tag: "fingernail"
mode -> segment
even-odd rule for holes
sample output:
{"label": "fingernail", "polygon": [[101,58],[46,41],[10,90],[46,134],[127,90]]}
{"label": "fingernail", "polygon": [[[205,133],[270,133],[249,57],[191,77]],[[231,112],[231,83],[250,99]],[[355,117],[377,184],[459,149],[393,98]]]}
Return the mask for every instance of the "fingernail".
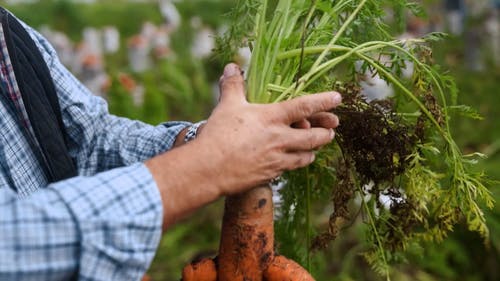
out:
{"label": "fingernail", "polygon": [[330,139],[333,140],[335,136],[335,133],[333,129],[330,129]]}
{"label": "fingernail", "polygon": [[316,157],[315,153],[312,153],[310,161],[310,163],[313,163],[314,162]]}
{"label": "fingernail", "polygon": [[335,104],[340,104],[342,100],[342,99],[341,95],[338,93],[334,92],[333,95],[333,100]]}
{"label": "fingernail", "polygon": [[231,63],[226,66],[224,70],[224,75],[225,77],[229,77],[237,75],[241,73],[239,66],[233,63]]}

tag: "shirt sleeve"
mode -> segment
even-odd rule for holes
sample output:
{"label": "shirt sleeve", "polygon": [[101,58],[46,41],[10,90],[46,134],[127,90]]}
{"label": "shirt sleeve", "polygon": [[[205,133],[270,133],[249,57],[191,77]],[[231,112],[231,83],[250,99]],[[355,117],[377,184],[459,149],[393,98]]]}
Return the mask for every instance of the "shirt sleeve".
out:
{"label": "shirt sleeve", "polygon": [[34,280],[40,281],[49,280],[107,280],[140,280],[151,262],[161,237],[162,207],[159,193],[151,174],[143,164],[135,164],[128,167],[115,169],[92,177],[78,177],[50,185],[25,199],[19,199],[15,193],[6,188],[0,189],[0,280],[15,280],[19,281]]}
{"label": "shirt sleeve", "polygon": [[184,122],[167,122],[158,126],[154,126],[141,122],[119,117],[109,114],[106,101],[100,97],[94,95],[61,64],[54,49],[47,40],[31,27],[24,25],[40,50],[50,70],[56,89],[61,107],[63,120],[69,138],[68,143],[70,155],[75,159],[80,174],[87,175],[117,167],[129,165],[149,158],[171,149],[178,134],[192,123]]}

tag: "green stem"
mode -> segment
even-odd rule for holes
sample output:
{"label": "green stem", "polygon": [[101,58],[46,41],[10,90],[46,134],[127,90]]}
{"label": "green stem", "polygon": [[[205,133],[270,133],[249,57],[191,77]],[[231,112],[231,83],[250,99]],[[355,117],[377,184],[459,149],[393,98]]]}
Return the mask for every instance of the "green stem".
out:
{"label": "green stem", "polygon": [[287,88],[276,84],[268,84],[267,89],[270,91],[272,91],[280,93],[284,92]]}
{"label": "green stem", "polygon": [[[388,267],[389,267],[382,242],[376,226],[375,224],[375,220],[373,216],[372,212],[364,198],[364,193],[359,185],[357,186],[362,202],[363,206],[368,216],[369,222],[370,222],[370,226],[372,229],[374,233],[376,239],[377,245],[382,256],[383,262],[385,266],[386,280],[390,281],[390,277]],[[374,200],[378,200],[376,197]]]}
{"label": "green stem", "polygon": [[[264,58],[265,62],[262,68],[263,80],[260,84],[262,88],[259,90],[263,93],[267,92],[266,86],[271,79],[276,61],[276,57],[282,44],[282,42],[285,36],[285,28],[282,26],[288,26],[291,15],[290,16],[291,1],[285,1],[280,3],[275,12],[276,14],[273,21],[270,26],[270,29],[272,33],[271,38],[274,39],[273,42],[272,47],[268,47]],[[266,94],[262,96],[266,98],[261,102],[268,103],[269,101],[270,95]],[[284,7],[281,6],[283,3]]]}
{"label": "green stem", "polygon": [[301,50],[300,54],[299,63],[296,76],[295,78],[295,82],[296,88],[299,84],[299,79],[301,75],[302,71],[305,54],[304,52],[306,40],[307,28],[314,13],[314,10],[316,6],[316,0],[312,0],[306,20],[303,25],[302,30],[300,46],[300,50]]}
{"label": "green stem", "polygon": [[[304,55],[308,55],[320,53],[326,50],[333,52],[338,51],[349,51],[351,48],[343,46],[337,45],[330,46],[324,45],[320,45],[318,46],[314,46],[306,47],[303,49],[304,53]],[[277,57],[278,60],[283,60],[297,57],[302,53],[302,49],[300,47],[299,49],[295,49],[280,53]]]}
{"label": "green stem", "polygon": [[293,92],[295,93],[289,97],[292,98],[296,96],[302,92],[305,88],[315,81],[325,73],[333,68],[344,60],[349,58],[357,52],[363,53],[372,51],[385,47],[382,45],[378,44],[378,42],[368,42],[357,46],[354,48],[350,48],[346,47],[348,51],[346,54],[337,57],[326,62],[315,68],[311,68],[308,73],[304,75],[299,79],[301,82],[298,88],[294,85],[292,85],[277,98],[274,102],[278,102],[284,99]]}
{"label": "green stem", "polygon": [[[317,46],[304,48],[304,54],[314,54],[326,51],[347,51],[347,53],[324,63],[316,68],[311,68],[304,76],[300,78],[301,82],[299,86],[293,85],[291,86],[278,97],[274,102],[280,101],[287,97],[291,92],[295,90],[295,94],[290,97],[294,97],[299,94],[312,83],[324,74],[333,68],[341,62],[356,53],[365,53],[386,47],[400,48],[400,50],[407,53],[415,62],[420,63],[415,57],[405,50],[399,47],[398,44],[411,42],[412,43],[421,43],[425,41],[418,39],[413,39],[404,41],[400,40],[390,41],[392,42],[376,41],[367,42],[353,48],[349,47],[336,45],[332,46]],[[281,53],[278,57],[280,59],[288,59],[296,57],[302,53],[302,49],[296,49]],[[439,89],[441,89],[438,84]]]}
{"label": "green stem", "polygon": [[260,54],[263,48],[266,27],[266,13],[268,4],[268,0],[263,0],[263,2],[259,8],[259,11],[256,16],[256,21],[257,23],[254,32],[256,37],[254,50],[252,50],[253,54],[250,64],[250,72],[248,80],[249,80],[249,91],[248,96],[249,100],[253,102],[257,100],[258,95],[261,94],[261,88],[257,85],[262,85],[258,81],[263,81],[259,75],[259,71],[260,67],[259,62]]}
{"label": "green stem", "polygon": [[[334,45],[330,46],[326,45],[318,45],[316,46],[310,46],[304,48],[304,54],[308,55],[321,53],[326,50],[331,52],[340,51],[349,51],[354,48],[340,45]],[[396,40],[388,42],[380,41],[371,41],[358,46],[366,45],[367,43],[384,45],[392,47],[397,46],[401,44],[410,42],[411,43],[425,43],[425,40],[421,39],[411,39],[407,40]],[[298,48],[280,53],[277,57],[278,60],[283,60],[298,57],[301,53],[302,49]]]}
{"label": "green stem", "polygon": [[310,174],[309,167],[307,167],[306,170],[306,183],[307,181],[306,188],[306,226],[307,230],[306,235],[306,265],[307,269],[310,273],[311,269],[311,256],[310,252],[311,248],[311,236],[312,238],[311,230],[312,226],[311,221],[311,195]]}
{"label": "green stem", "polygon": [[[350,50],[345,54],[335,58],[311,70],[300,79],[304,81],[296,90],[295,95],[299,93],[311,83],[315,81],[312,77],[313,75],[319,77],[340,63],[354,54],[360,57],[374,67],[395,85],[403,91],[426,115],[438,129],[447,142],[450,143],[448,122],[446,120],[447,128],[446,132],[439,124],[432,114],[413,93],[400,83],[401,82],[372,59],[362,53],[364,53],[386,47],[391,47],[407,54],[410,58],[427,72],[431,71],[423,67],[419,61],[410,53],[405,49],[398,46],[397,43],[402,41],[385,42],[381,41],[375,41],[373,42],[368,42],[353,48],[338,46],[326,46],[307,48],[304,50],[309,54],[313,54],[323,48],[323,52],[334,48],[338,50]],[[443,91],[433,73],[430,73],[431,77],[438,88],[440,94],[444,104],[443,107],[446,107],[446,102]],[[293,84],[279,96],[275,101],[276,102],[283,100],[286,96],[294,90]],[[287,57],[296,54],[297,50],[293,50],[282,54],[282,57]]]}
{"label": "green stem", "polygon": [[[367,0],[362,0],[362,1],[348,18],[343,24],[339,30],[334,36],[328,45],[328,47],[330,47],[334,45],[337,41],[343,34],[348,27],[355,18],[365,4],[366,4]],[[313,65],[312,68],[313,69],[319,66],[319,65],[327,55],[328,51],[329,50],[325,49],[318,58]]]}

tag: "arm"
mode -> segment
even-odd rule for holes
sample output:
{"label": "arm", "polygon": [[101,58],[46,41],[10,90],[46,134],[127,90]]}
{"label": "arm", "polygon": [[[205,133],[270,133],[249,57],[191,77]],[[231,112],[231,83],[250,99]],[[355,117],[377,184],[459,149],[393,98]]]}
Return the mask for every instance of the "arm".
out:
{"label": "arm", "polygon": [[79,177],[53,184],[36,192],[26,199],[20,199],[8,188],[0,188],[0,280],[74,280],[76,276],[80,280],[139,280],[146,270],[153,257],[161,235],[162,208],[159,194],[155,182],[143,164],[136,164],[126,168],[120,168],[91,177]]}
{"label": "arm", "polygon": [[[148,160],[145,164],[136,164],[129,167],[116,169],[90,177],[78,177],[50,185],[36,192],[26,199],[18,199],[16,194],[8,189],[0,189],[0,280],[67,280],[76,276],[81,280],[139,280],[151,261],[160,238],[162,224],[165,229],[179,218],[223,195],[234,194],[271,179],[285,170],[292,169],[309,164],[314,158],[311,149],[332,140],[332,130],[324,128],[292,129],[289,125],[314,113],[334,106],[339,102],[338,95],[324,94],[275,105],[250,105],[244,101],[242,77],[233,75],[222,82],[223,99],[212,115],[199,138],[185,145]],[[333,127],[338,121],[330,115],[326,120],[330,120]]]}

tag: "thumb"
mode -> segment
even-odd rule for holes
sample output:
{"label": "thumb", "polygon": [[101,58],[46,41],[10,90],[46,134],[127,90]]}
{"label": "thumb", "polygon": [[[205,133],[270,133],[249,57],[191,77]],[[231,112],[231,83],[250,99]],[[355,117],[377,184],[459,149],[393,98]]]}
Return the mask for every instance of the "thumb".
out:
{"label": "thumb", "polygon": [[220,103],[232,103],[234,102],[239,103],[246,102],[245,91],[245,84],[241,69],[237,64],[231,63],[225,66],[224,73],[220,80]]}

